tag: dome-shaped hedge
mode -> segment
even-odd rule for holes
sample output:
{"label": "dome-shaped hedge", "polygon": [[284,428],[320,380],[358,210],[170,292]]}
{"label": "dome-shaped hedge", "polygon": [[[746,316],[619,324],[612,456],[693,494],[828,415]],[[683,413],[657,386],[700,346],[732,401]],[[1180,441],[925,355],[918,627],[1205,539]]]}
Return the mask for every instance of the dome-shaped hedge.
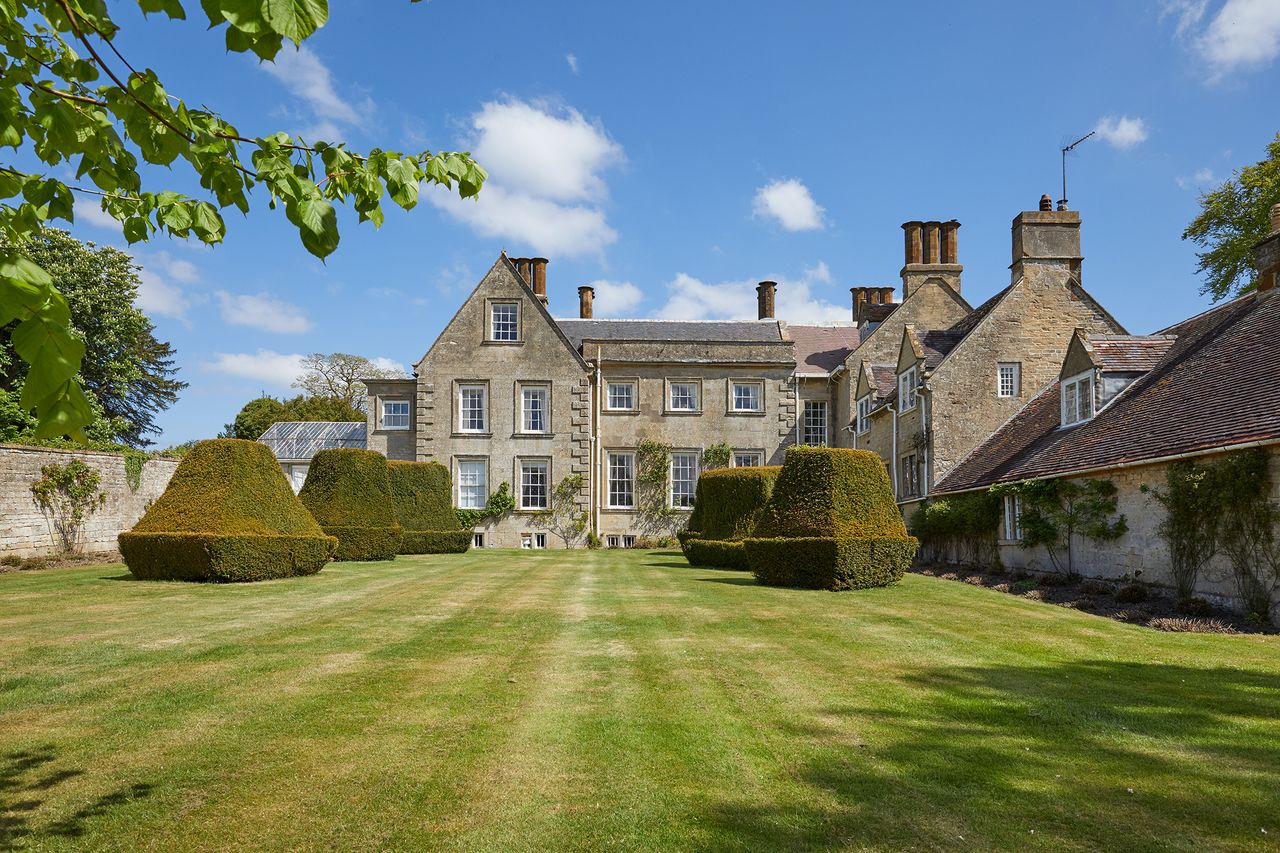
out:
{"label": "dome-shaped hedge", "polygon": [[698,481],[694,507],[685,530],[677,534],[684,553],[691,565],[735,569],[749,568],[742,540],[752,535],[773,490],[781,468],[773,466],[712,469],[702,473]]}
{"label": "dome-shaped hedge", "polygon": [[317,573],[332,557],[338,541],[325,534],[294,493],[270,449],[260,443],[233,439],[199,441],[180,462],[166,489],[133,528],[117,537],[123,558],[133,575],[143,579],[201,580],[223,582],[260,580]]}
{"label": "dome-shaped hedge", "polygon": [[875,453],[850,449],[790,447],[782,471],[756,527],[755,536],[744,541],[749,566],[761,583],[837,590],[885,585],[899,581],[915,554],[919,542],[908,535],[882,461]]}
{"label": "dome-shaped hedge", "polygon": [[389,560],[396,554],[403,532],[397,518],[392,498],[387,460],[378,452],[360,449],[330,449],[320,451],[312,458],[306,479],[298,496],[327,534],[337,537],[339,543],[334,559],[340,561]]}
{"label": "dome-shaped hedge", "polygon": [[469,549],[473,536],[472,531],[462,528],[452,504],[452,486],[449,470],[437,462],[390,461],[389,465],[392,496],[400,524],[405,530],[398,554],[461,553]]}

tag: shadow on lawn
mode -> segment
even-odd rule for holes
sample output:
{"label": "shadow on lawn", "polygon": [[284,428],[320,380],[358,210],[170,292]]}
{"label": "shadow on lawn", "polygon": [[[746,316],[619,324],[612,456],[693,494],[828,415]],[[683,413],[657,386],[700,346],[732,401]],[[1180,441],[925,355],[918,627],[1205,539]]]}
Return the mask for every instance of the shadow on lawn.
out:
{"label": "shadow on lawn", "polygon": [[899,680],[903,689],[866,702],[854,700],[808,718],[774,719],[774,730],[802,741],[795,754],[808,756],[807,763],[779,769],[785,791],[798,784],[800,790],[766,806],[726,801],[704,817],[721,835],[738,839],[744,848],[881,847],[1026,847],[1036,829],[1035,847],[1066,845],[1072,849],[1196,849],[1264,844],[1280,830],[1280,743],[1274,722],[1280,718],[1280,679],[1271,673],[1110,661],[1077,661],[1056,666],[922,669]]}
{"label": "shadow on lawn", "polygon": [[52,747],[45,746],[0,755],[0,850],[14,850],[27,846],[24,841],[34,835],[51,835],[72,840],[83,835],[86,821],[110,811],[117,806],[148,795],[152,786],[145,784],[135,784],[98,797],[86,805],[38,830],[31,826],[30,817],[44,805],[47,797],[61,784],[82,775],[83,771],[75,769],[54,769],[58,756]]}

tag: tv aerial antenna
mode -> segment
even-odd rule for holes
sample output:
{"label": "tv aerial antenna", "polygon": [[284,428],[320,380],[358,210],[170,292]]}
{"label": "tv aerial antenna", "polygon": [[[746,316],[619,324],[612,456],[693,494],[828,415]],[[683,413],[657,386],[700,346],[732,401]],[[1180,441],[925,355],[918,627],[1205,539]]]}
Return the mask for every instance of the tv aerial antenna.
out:
{"label": "tv aerial antenna", "polygon": [[1096,134],[1096,129],[1083,136],[1061,149],[1062,159],[1062,196],[1057,204],[1057,210],[1062,211],[1067,210],[1066,168],[1067,154],[1085,141],[1092,137]]}

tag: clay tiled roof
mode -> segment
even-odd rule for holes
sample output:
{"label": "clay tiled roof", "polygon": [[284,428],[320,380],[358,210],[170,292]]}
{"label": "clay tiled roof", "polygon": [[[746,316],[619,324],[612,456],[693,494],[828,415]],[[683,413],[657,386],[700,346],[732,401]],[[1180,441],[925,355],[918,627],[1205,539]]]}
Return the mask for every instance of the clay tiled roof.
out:
{"label": "clay tiled roof", "polygon": [[1088,338],[1095,365],[1103,371],[1132,372],[1144,372],[1154,369],[1175,342],[1175,337],[1168,335],[1138,336],[1096,335]]}
{"label": "clay tiled roof", "polygon": [[787,329],[794,343],[797,374],[829,374],[842,365],[850,352],[860,344],[860,329],[853,326],[817,326],[788,324]]}
{"label": "clay tiled roof", "polygon": [[871,365],[872,378],[876,387],[877,397],[887,397],[896,390],[897,382],[896,367],[892,365]]}
{"label": "clay tiled roof", "polygon": [[1163,331],[1176,337],[1152,369],[1131,384],[1088,423],[1061,429],[1057,382],[1045,389],[941,480],[936,492],[958,491],[1004,482],[1059,475],[1213,449],[1255,441],[1280,441],[1280,385],[1274,373],[1280,361],[1280,296],[1261,301],[1249,294]]}

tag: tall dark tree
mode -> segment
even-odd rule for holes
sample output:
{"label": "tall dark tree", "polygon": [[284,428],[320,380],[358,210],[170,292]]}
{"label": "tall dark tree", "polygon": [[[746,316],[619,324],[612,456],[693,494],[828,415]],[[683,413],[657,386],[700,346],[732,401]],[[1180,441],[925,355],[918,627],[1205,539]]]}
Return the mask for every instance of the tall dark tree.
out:
{"label": "tall dark tree", "polygon": [[1252,290],[1256,283],[1256,271],[1253,265],[1253,246],[1269,233],[1269,208],[1280,201],[1280,132],[1276,137],[1268,146],[1266,158],[1252,166],[1244,167],[1219,187],[1200,196],[1201,212],[1184,231],[1182,239],[1190,239],[1200,247],[1198,271],[1206,276],[1201,291],[1212,296],[1215,301]]}
{"label": "tall dark tree", "polygon": [[[48,227],[24,244],[21,251],[49,272],[70,308],[71,327],[85,349],[79,378],[98,410],[90,431],[95,438],[136,446],[150,444],[148,436],[156,433],[155,416],[173,404],[186,384],[176,379],[175,352],[169,343],[156,339],[152,322],[134,303],[140,283],[138,269],[129,255],[111,247],[82,243],[64,231]],[[30,368],[13,351],[13,333],[17,324],[12,323],[0,330],[0,389],[19,397]],[[23,433],[28,427],[24,416],[22,425],[9,423],[7,432]]]}

